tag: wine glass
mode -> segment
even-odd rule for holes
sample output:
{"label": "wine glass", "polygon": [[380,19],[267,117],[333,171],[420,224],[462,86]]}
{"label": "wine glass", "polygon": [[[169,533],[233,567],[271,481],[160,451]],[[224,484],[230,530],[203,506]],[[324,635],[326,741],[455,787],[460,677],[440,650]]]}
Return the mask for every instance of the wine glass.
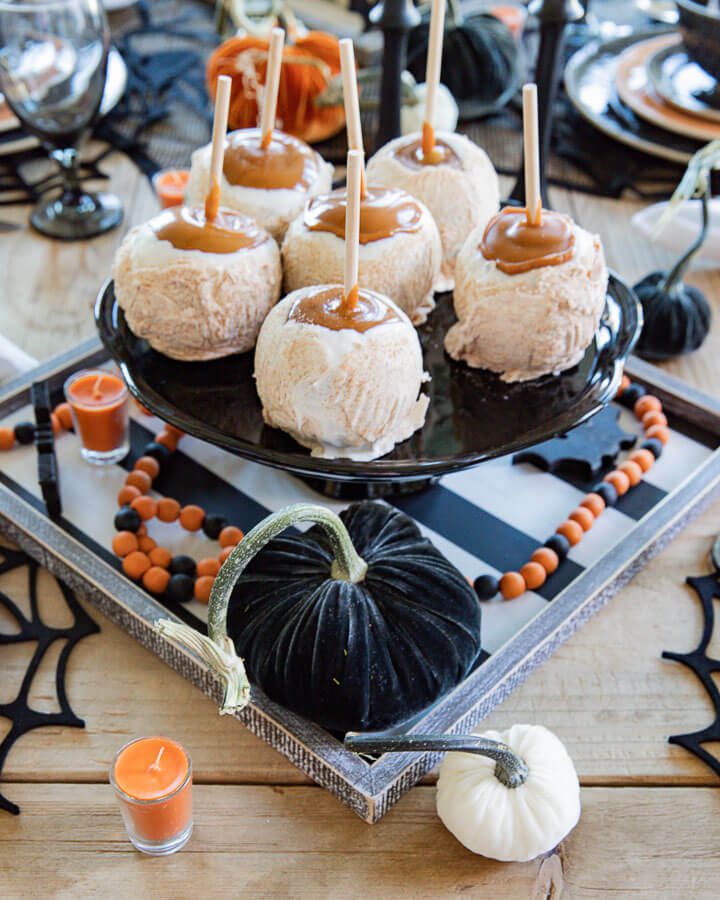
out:
{"label": "wine glass", "polygon": [[41,199],[31,215],[31,225],[40,232],[53,238],[84,239],[104,232],[118,225],[123,217],[119,199],[108,193],[90,194],[81,187],[77,172],[79,142],[98,115],[105,85],[110,33],[100,0],[0,0],[0,87],[8,104],[26,130],[38,138],[61,169],[62,185],[60,196]]}

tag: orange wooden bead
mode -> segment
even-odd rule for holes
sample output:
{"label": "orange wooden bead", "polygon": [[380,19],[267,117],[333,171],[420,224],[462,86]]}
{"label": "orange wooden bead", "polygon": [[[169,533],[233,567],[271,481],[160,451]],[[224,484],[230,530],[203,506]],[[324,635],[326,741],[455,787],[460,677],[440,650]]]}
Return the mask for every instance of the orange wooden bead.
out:
{"label": "orange wooden bead", "polygon": [[138,550],[138,539],[134,533],[127,531],[120,531],[114,535],[112,542],[112,548],[114,553],[120,557],[124,557],[134,551]]}
{"label": "orange wooden bead", "polygon": [[520,570],[520,574],[525,582],[527,589],[533,590],[541,586],[545,581],[547,577],[547,573],[544,567],[536,561],[532,561],[525,564]]}
{"label": "orange wooden bead", "polygon": [[223,565],[225,561],[235,548],[232,546],[228,546],[223,549],[219,554],[218,559],[221,566]]}
{"label": "orange wooden bead", "polygon": [[119,492],[117,496],[117,501],[119,506],[129,505],[135,498],[141,496],[141,492],[137,487],[130,485],[125,485]]}
{"label": "orange wooden bead", "polygon": [[176,439],[176,444],[185,434],[183,431],[172,425],[168,423],[165,423],[164,428],[165,431]]}
{"label": "orange wooden bead", "polygon": [[161,498],[157,504],[157,518],[163,522],[172,522],[178,519],[181,508],[179,502],[171,498]]}
{"label": "orange wooden bead", "polygon": [[569,514],[568,519],[577,522],[585,532],[589,531],[592,527],[595,521],[595,517],[591,510],[583,506],[579,506]]}
{"label": "orange wooden bead", "polygon": [[641,420],[643,428],[647,430],[649,428],[654,425],[667,425],[668,421],[666,416],[663,412],[652,410],[643,415],[642,420]]}
{"label": "orange wooden bead", "polygon": [[215,579],[214,576],[206,575],[197,578],[195,582],[194,592],[194,596],[199,602],[207,604],[209,601],[211,590]]}
{"label": "orange wooden bead", "polygon": [[68,403],[60,403],[54,410],[54,412],[60,422],[62,428],[69,431],[73,428],[73,423],[71,407]]}
{"label": "orange wooden bead", "polygon": [[543,566],[547,574],[551,574],[557,570],[560,561],[556,552],[549,548],[545,547],[539,547],[531,554],[531,560],[538,563]]}
{"label": "orange wooden bead", "polygon": [[627,492],[630,486],[630,481],[627,474],[618,470],[614,470],[607,474],[603,480],[611,484],[615,489],[618,495],[621,496]]}
{"label": "orange wooden bead", "polygon": [[137,538],[143,537],[147,535],[147,527],[145,523],[143,522],[137,530],[135,534],[139,537]]}
{"label": "orange wooden bead", "polygon": [[143,553],[148,554],[157,547],[156,541],[147,535],[143,535],[138,538],[138,544],[139,548]]}
{"label": "orange wooden bead", "polygon": [[217,558],[210,557],[208,558],[204,558],[197,562],[196,569],[198,576],[216,576],[220,569],[220,563]]}
{"label": "orange wooden bead", "polygon": [[63,427],[61,421],[57,415],[53,412],[50,417],[52,430],[55,437],[59,436],[63,432]]}
{"label": "orange wooden bead", "polygon": [[135,498],[131,501],[131,506],[139,515],[142,520],[146,521],[154,518],[157,512],[157,502],[151,497],[143,495]]}
{"label": "orange wooden bead", "polygon": [[617,396],[621,396],[624,391],[630,386],[631,382],[630,377],[623,373],[620,385],[618,389]]}
{"label": "orange wooden bead", "polygon": [[174,452],[177,448],[177,437],[166,430],[163,430],[156,435],[155,440],[157,443],[162,445],[172,452]]}
{"label": "orange wooden bead", "polygon": [[127,475],[125,483],[138,488],[143,495],[149,492],[152,486],[152,480],[146,472],[139,470],[134,470]]}
{"label": "orange wooden bead", "polygon": [[158,566],[162,568],[168,568],[172,559],[172,555],[170,551],[163,547],[157,546],[148,553],[150,559],[154,566]]}
{"label": "orange wooden bead", "polygon": [[15,436],[13,428],[3,427],[0,430],[0,450],[5,451],[10,450],[14,447],[15,441]]}
{"label": "orange wooden bead", "polygon": [[143,585],[146,589],[155,594],[162,594],[167,587],[170,577],[170,573],[164,568],[157,566],[153,566],[144,573],[142,580]]}
{"label": "orange wooden bead", "polygon": [[652,395],[646,394],[638,398],[634,406],[634,412],[637,418],[641,420],[646,413],[651,411],[662,412],[662,403],[658,398]]}
{"label": "orange wooden bead", "polygon": [[242,530],[234,526],[227,526],[220,531],[219,540],[221,547],[232,547],[240,543],[244,535]]}
{"label": "orange wooden bead", "polygon": [[633,487],[639,484],[642,480],[643,474],[643,470],[637,462],[628,459],[618,467],[619,471],[623,472],[628,476],[631,486]]}
{"label": "orange wooden bead", "polygon": [[647,472],[651,468],[655,461],[654,455],[647,449],[639,448],[641,449],[634,450],[629,456],[629,460],[635,462],[641,469],[643,473]]}
{"label": "orange wooden bead", "polygon": [[507,600],[514,599],[525,593],[526,589],[526,584],[522,575],[518,572],[511,571],[504,574],[500,580],[500,588],[503,598]]}
{"label": "orange wooden bead", "polygon": [[604,499],[598,493],[591,492],[584,497],[580,504],[580,506],[589,510],[595,518],[598,518],[602,513],[606,506]]}
{"label": "orange wooden bead", "polygon": [[122,568],[126,575],[135,580],[140,580],[145,573],[151,567],[151,563],[147,555],[140,551],[135,551],[130,553],[123,559]]}
{"label": "orange wooden bead", "polygon": [[664,446],[669,441],[670,435],[670,431],[666,426],[658,425],[654,425],[645,431],[646,438],[654,438],[660,441]]}
{"label": "orange wooden bead", "polygon": [[180,523],[187,531],[195,532],[201,529],[205,516],[205,511],[200,507],[196,505],[187,505],[180,510]]}
{"label": "orange wooden bead", "polygon": [[562,535],[567,539],[571,546],[575,546],[581,541],[584,534],[582,526],[577,522],[571,519],[569,519],[560,524],[555,532]]}
{"label": "orange wooden bead", "polygon": [[157,477],[160,471],[160,466],[157,460],[153,457],[147,456],[143,456],[138,459],[134,465],[134,469],[146,472],[153,480]]}

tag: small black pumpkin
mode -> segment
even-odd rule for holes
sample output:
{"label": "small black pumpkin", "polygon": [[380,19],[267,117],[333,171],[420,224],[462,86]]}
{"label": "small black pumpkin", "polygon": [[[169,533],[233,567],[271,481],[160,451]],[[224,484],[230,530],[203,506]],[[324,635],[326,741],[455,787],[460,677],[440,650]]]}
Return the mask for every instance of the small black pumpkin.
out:
{"label": "small black pumpkin", "polygon": [[[465,678],[480,654],[480,605],[472,588],[459,571],[425,538],[410,517],[387,505],[370,502],[353,504],[340,515],[347,532],[331,522],[338,518],[321,507],[309,507],[325,513],[324,521],[303,534],[275,538],[251,560],[237,580],[229,604],[227,630],[252,679],[273,700],[333,731],[380,729],[402,720],[426,707]],[[353,576],[338,550],[349,534],[352,544],[344,550],[354,556],[352,545],[362,558]],[[275,515],[285,515],[284,528],[297,523],[299,505]],[[231,555],[218,579],[234,564]]]}
{"label": "small black pumpkin", "polygon": [[[519,85],[521,70],[520,46],[506,25],[493,15],[477,14],[464,17],[456,0],[450,0],[447,11],[441,69],[441,81],[450,91],[458,104],[461,119],[475,118],[495,112],[509,102]],[[420,24],[409,33],[407,67],[418,82],[424,81],[429,39],[429,7]]]}

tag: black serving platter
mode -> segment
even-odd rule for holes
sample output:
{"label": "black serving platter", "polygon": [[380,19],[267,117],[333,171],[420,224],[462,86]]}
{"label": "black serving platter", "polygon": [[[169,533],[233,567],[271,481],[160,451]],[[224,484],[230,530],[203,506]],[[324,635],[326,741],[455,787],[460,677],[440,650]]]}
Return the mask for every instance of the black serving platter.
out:
{"label": "black serving platter", "polygon": [[597,333],[580,364],[556,377],[549,376],[525,383],[506,384],[490,372],[472,369],[447,357],[443,348],[444,335],[455,320],[451,294],[439,295],[436,309],[419,331],[426,366],[432,380],[424,388],[431,398],[425,426],[383,458],[370,462],[317,459],[287,435],[265,425],[253,379],[253,352],[208,362],[178,362],[161,355],[131,332],[116,301],[112,282],[105,283],[96,301],[95,316],[100,337],[113,359],[117,362],[133,396],[158,417],[188,433],[253,461],[295,473],[327,493],[347,496],[358,495],[417,489],[422,482],[499,457],[563,433],[587,420],[609,402],[619,385],[623,364],[638,337],[643,317],[635,293],[617,277],[611,274],[605,312]]}

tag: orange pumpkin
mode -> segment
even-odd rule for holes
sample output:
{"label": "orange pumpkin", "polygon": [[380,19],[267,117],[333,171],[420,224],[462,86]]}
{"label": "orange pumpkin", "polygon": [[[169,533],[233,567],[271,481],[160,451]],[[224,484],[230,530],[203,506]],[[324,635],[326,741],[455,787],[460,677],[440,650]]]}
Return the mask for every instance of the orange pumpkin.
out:
{"label": "orange pumpkin", "polygon": [[[343,127],[345,119],[343,106],[319,107],[313,101],[326,87],[330,79],[340,71],[339,42],[334,36],[318,31],[312,31],[284,47],[277,106],[277,125],[284,131],[310,143],[323,140],[335,134]],[[218,75],[230,75],[232,82],[228,127],[233,129],[255,127],[258,123],[257,85],[264,85],[267,62],[268,41],[261,37],[247,35],[229,39],[217,48],[208,60],[207,77],[209,93],[214,99]]]}

